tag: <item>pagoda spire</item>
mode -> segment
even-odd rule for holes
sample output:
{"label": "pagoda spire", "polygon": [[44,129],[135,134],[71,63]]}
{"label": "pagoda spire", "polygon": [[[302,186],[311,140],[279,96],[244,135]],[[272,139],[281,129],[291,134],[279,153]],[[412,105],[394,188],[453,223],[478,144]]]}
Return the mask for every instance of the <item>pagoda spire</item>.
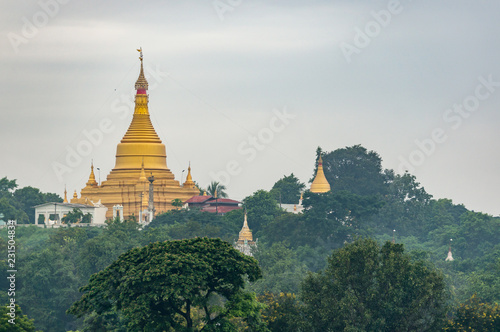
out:
{"label": "pagoda spire", "polygon": [[67,194],[66,186],[65,184],[64,197],[63,203],[68,203]]}
{"label": "pagoda spire", "polygon": [[247,219],[247,214],[245,210],[244,219],[244,223],[242,228],[240,232],[239,233],[239,237],[238,242],[240,243],[244,243],[245,241],[249,242],[253,242],[253,238],[251,230],[249,229]]}
{"label": "pagoda spire", "polygon": [[314,193],[324,193],[330,191],[331,188],[329,183],[328,182],[324,173],[323,166],[322,156],[320,155],[319,157],[317,170],[316,175],[311,185],[310,191]]}
{"label": "pagoda spire", "polygon": [[141,62],[140,69],[140,73],[138,78],[135,84],[135,88],[137,91],[135,99],[135,107],[134,114],[149,114],[148,107],[148,96],[146,91],[148,90],[148,83],[146,79],[144,74],[143,63],[143,57],[142,48],[136,50],[140,52],[140,56],[139,58]]}
{"label": "pagoda spire", "polygon": [[[142,161],[146,169],[157,169],[168,170],[166,163],[166,150],[164,145],[155,130],[152,124],[148,108],[148,94],[147,96],[148,83],[144,74],[142,48],[139,48],[140,55],[139,59],[141,63],[139,76],[135,84],[136,91],[135,100],[135,107],[131,123],[117,148],[115,169],[114,167],[113,171],[126,171],[135,170],[140,175]],[[110,174],[108,180],[113,178],[115,174]]]}
{"label": "pagoda spire", "polygon": [[189,161],[188,172],[187,177],[185,183],[184,181],[183,187],[191,188],[195,188],[196,186],[193,180],[192,181],[191,170],[190,163]]}
{"label": "pagoda spire", "polygon": [[91,166],[91,171],[88,182],[87,181],[86,185],[92,187],[97,187],[98,184],[97,183],[95,178],[94,171],[93,161],[92,159]]}
{"label": "pagoda spire", "polygon": [[449,248],[448,254],[446,259],[444,260],[447,261],[454,261],[454,259],[452,255],[451,246],[452,239],[450,239]]}

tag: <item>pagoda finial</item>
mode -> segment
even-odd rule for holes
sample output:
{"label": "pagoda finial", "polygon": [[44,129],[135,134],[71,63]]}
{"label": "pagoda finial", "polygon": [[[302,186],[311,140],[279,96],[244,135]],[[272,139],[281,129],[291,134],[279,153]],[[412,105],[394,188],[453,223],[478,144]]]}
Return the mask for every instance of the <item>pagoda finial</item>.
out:
{"label": "pagoda finial", "polygon": [[454,261],[454,259],[452,255],[451,246],[452,239],[450,239],[449,245],[449,249],[447,257],[445,260],[446,261]]}
{"label": "pagoda finial", "polygon": [[67,194],[66,186],[65,184],[64,197],[63,203],[68,203]]}
{"label": "pagoda finial", "polygon": [[186,180],[183,185],[183,187],[191,188],[195,188],[196,186],[196,185],[192,179],[191,172],[190,161],[189,163],[188,169],[188,173],[186,179]]}
{"label": "pagoda finial", "polygon": [[137,90],[137,94],[146,94],[145,90],[148,90],[148,83],[145,77],[143,67],[143,59],[142,46],[141,48],[136,50],[141,53],[139,58],[141,62],[141,67],[139,76],[135,84],[135,89]]}
{"label": "pagoda finial", "polygon": [[76,190],[74,190],[73,199],[77,199],[78,197]]}
{"label": "pagoda finial", "polygon": [[91,162],[91,171],[88,182],[86,184],[87,186],[96,187],[98,185],[95,178],[94,172],[93,159]]}
{"label": "pagoda finial", "polygon": [[142,47],[141,47],[138,49],[136,50],[140,53],[140,57],[139,58],[142,64],[143,58]]}

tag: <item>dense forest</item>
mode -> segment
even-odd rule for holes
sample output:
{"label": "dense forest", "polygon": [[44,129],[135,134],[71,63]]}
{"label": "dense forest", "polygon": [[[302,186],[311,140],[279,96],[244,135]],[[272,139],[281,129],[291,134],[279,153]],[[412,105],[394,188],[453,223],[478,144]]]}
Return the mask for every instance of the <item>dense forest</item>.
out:
{"label": "dense forest", "polygon": [[[242,200],[256,243],[253,255],[261,271],[246,281],[247,307],[233,310],[234,315],[227,330],[275,331],[458,331],[474,329],[478,331],[500,331],[500,218],[472,211],[447,199],[433,199],[410,173],[400,174],[382,168],[380,155],[357,145],[329,152],[322,152],[324,172],[333,189],[326,194],[316,194],[305,191],[303,195],[304,213],[290,214],[280,208],[280,203],[297,204],[302,191],[310,185],[302,183],[292,174],[283,176],[268,190],[260,190]],[[27,326],[18,331],[122,331],[135,330],[123,312],[106,309],[102,312],[93,311],[81,316],[68,309],[83,296],[78,289],[88,284],[91,277],[124,257],[119,255],[162,241],[201,238],[218,238],[231,244],[236,241],[243,222],[243,209],[220,215],[180,208],[158,216],[142,230],[134,219],[124,221],[110,220],[107,227],[65,227],[57,229],[26,227],[16,227],[16,259],[18,272],[16,301],[20,306],[17,317]],[[9,219],[16,219],[21,223],[34,223],[34,205],[49,201],[62,201],[56,194],[43,194],[33,187],[17,188],[16,181],[3,178],[0,182],[0,211]],[[7,303],[7,254],[0,258],[1,303]],[[3,228],[0,239],[1,252],[7,253],[7,232]],[[445,262],[451,244],[454,260]],[[8,324],[0,319],[0,330]],[[245,318],[236,322],[238,315]]]}

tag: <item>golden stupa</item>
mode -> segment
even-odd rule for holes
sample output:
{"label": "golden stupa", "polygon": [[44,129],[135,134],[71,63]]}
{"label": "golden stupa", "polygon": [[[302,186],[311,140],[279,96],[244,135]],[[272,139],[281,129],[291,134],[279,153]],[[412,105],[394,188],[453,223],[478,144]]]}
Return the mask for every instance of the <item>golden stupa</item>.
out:
{"label": "golden stupa", "polygon": [[323,163],[321,155],[320,156],[318,161],[318,165],[316,175],[311,185],[310,190],[311,192],[316,193],[324,193],[330,191],[331,187],[326,178],[323,169]]}
{"label": "golden stupa", "polygon": [[253,238],[252,233],[248,226],[247,218],[247,214],[245,211],[244,218],[244,223],[242,228],[239,233],[239,238],[237,242],[238,244],[242,244],[246,243],[253,244]]}
{"label": "golden stupa", "polygon": [[113,218],[113,206],[118,205],[123,206],[123,214],[125,218],[132,215],[136,216],[147,207],[149,199],[149,177],[154,176],[154,197],[153,202],[156,213],[165,212],[174,208],[171,203],[174,199],[186,200],[200,193],[191,178],[190,169],[185,185],[181,186],[167,166],[166,159],[166,149],[156,132],[151,122],[148,107],[148,83],[144,75],[142,49],[139,49],[141,63],[139,76],[135,85],[137,92],[135,98],[135,109],[131,123],[123,138],[117,147],[115,166],[107,177],[100,185],[96,182],[92,164],[89,180],[81,191],[80,197],[74,197],[70,202],[83,204],[90,201],[95,203],[99,201],[108,208],[106,218]]}

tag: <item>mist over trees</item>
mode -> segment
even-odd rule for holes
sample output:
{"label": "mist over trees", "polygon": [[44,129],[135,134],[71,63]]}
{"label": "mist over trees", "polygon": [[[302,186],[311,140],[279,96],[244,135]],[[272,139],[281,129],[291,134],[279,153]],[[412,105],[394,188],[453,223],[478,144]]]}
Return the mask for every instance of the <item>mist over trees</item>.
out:
{"label": "mist over trees", "polygon": [[[249,225],[258,244],[253,253],[263,277],[245,284],[246,299],[247,321],[231,316],[233,331],[252,327],[264,331],[335,331],[340,330],[391,331],[430,330],[461,331],[470,327],[483,331],[498,331],[500,292],[500,218],[472,211],[445,198],[433,198],[412,174],[382,169],[381,157],[377,153],[356,145],[329,152],[322,150],[324,172],[333,190],[324,194],[316,194],[305,191],[303,195],[304,212],[300,214],[287,213],[279,207],[279,201],[297,205],[303,185],[292,173],[277,180],[273,187],[257,191],[243,200]],[[92,227],[49,229],[33,227],[16,228],[17,258],[19,266],[17,299],[23,314],[34,321],[36,329],[46,331],[126,331],[131,319],[118,310],[95,311],[78,318],[65,312],[83,296],[78,289],[92,282],[91,276],[111,268],[121,255],[132,250],[136,253],[158,242],[199,238],[218,238],[233,244],[243,223],[243,210],[235,210],[222,216],[196,210],[181,209],[158,215],[150,225],[141,230],[134,220],[111,220],[105,228]],[[4,178],[0,180],[0,212],[28,223],[29,202],[39,202],[42,194],[38,189],[29,187],[18,189],[15,181]],[[7,267],[5,254],[0,260],[0,282],[5,284]],[[2,229],[0,247],[6,253],[6,233]],[[203,321],[203,312],[193,310],[193,319]],[[450,245],[450,238],[454,261],[445,261]],[[5,303],[7,297],[2,284],[0,300]],[[187,327],[185,319],[179,321],[180,326]]]}

